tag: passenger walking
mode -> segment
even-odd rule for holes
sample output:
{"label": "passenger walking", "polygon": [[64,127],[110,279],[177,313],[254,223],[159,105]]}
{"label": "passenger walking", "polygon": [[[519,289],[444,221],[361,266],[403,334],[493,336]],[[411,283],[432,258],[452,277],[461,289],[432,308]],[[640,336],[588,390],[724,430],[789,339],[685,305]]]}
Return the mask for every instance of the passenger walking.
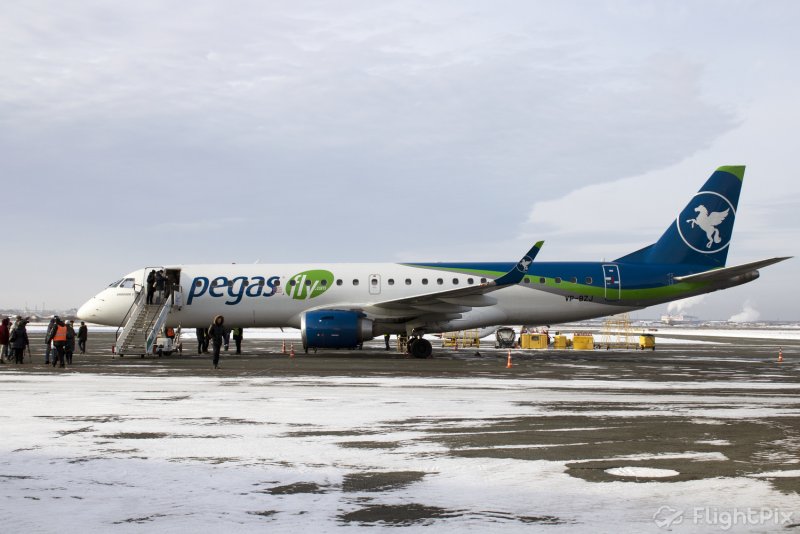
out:
{"label": "passenger walking", "polygon": [[81,354],[85,354],[86,347],[86,343],[88,336],[88,329],[84,321],[82,321],[78,331],[78,346]]}
{"label": "passenger walking", "polygon": [[9,347],[10,329],[11,323],[9,317],[4,317],[0,326],[0,363],[5,363],[6,359],[11,359],[9,352]]}
{"label": "passenger walking", "polygon": [[216,370],[219,366],[219,362],[220,352],[223,342],[225,332],[224,319],[223,315],[219,315],[214,318],[214,321],[208,330],[207,338],[210,340],[213,345],[213,365]]}
{"label": "passenger walking", "polygon": [[229,347],[231,331],[230,329],[226,327],[224,331],[224,336],[223,334],[224,342],[224,351],[228,351]]}
{"label": "passenger walking", "polygon": [[385,346],[385,350],[388,351],[390,350],[390,334],[385,334],[384,336]]}
{"label": "passenger walking", "polygon": [[146,282],[146,304],[153,304],[153,296],[155,291],[156,275],[155,270],[151,270],[147,277]]}
{"label": "passenger walking", "polygon": [[24,352],[27,347],[29,351],[29,340],[26,329],[27,320],[23,319],[21,316],[17,316],[15,323],[12,327],[9,338],[14,356],[15,363],[21,364],[24,363]]}
{"label": "passenger walking", "polygon": [[206,337],[206,330],[203,328],[196,328],[197,348],[197,353],[202,355],[205,341]]}
{"label": "passenger walking", "polygon": [[75,338],[76,336],[72,320],[67,321],[67,343],[65,347],[65,356],[67,365],[72,365],[72,358],[74,353],[75,347]]}
{"label": "passenger walking", "polygon": [[69,330],[65,322],[59,318],[56,323],[55,333],[53,336],[53,345],[56,352],[53,356],[52,361],[53,367],[59,366],[61,368],[65,368],[65,358],[67,347],[69,334]]}
{"label": "passenger walking", "polygon": [[57,315],[53,315],[49,321],[45,336],[45,365],[51,364],[50,363],[52,348],[52,338],[55,332],[56,323],[59,318]]}
{"label": "passenger walking", "polygon": [[235,354],[241,354],[241,346],[243,338],[243,328],[239,327],[236,327],[231,330],[233,339],[235,343],[236,349]]}
{"label": "passenger walking", "polygon": [[155,275],[155,289],[158,294],[158,303],[160,304],[164,302],[164,292],[165,288],[166,278],[163,273],[163,270],[158,270]]}

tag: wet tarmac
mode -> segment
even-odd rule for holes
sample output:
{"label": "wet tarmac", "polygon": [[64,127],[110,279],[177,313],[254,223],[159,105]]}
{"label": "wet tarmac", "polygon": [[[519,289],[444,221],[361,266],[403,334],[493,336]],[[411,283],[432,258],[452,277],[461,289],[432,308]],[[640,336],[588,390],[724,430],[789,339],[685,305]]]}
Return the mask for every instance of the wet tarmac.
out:
{"label": "wet tarmac", "polygon": [[[65,370],[44,366],[40,340],[33,338],[33,362],[0,367],[4,406],[13,406],[13,399],[39,395],[52,400],[0,417],[6,436],[0,469],[0,528],[47,528],[50,523],[40,517],[24,521],[7,510],[35,500],[57,497],[63,505],[96,484],[110,484],[121,500],[139,498],[163,484],[173,489],[183,477],[162,466],[192,465],[191,481],[223,473],[235,480],[199,487],[221,493],[234,511],[208,517],[203,504],[183,491],[180,503],[132,506],[124,512],[109,505],[82,519],[92,526],[122,531],[143,523],[178,532],[202,519],[204,524],[257,530],[263,523],[290,528],[313,518],[323,531],[355,526],[492,530],[519,528],[591,530],[660,531],[660,527],[717,530],[721,523],[689,516],[692,509],[775,509],[792,516],[784,521],[740,524],[742,531],[772,531],[800,524],[800,342],[688,336],[678,344],[661,343],[656,350],[512,351],[512,366],[508,369],[508,351],[491,348],[440,349],[434,341],[436,358],[421,361],[383,348],[383,340],[367,343],[365,349],[282,354],[280,340],[245,340],[242,356],[223,351],[220,370],[211,369],[210,355],[198,355],[193,341],[186,341],[182,355],[111,358],[112,334],[92,336],[88,351]],[[167,479],[96,481],[74,466],[108,465],[107,460],[125,463],[125,469],[165,469]],[[680,522],[659,517],[664,507],[682,513]],[[57,484],[50,481],[47,466],[60,465]],[[776,362],[779,344],[785,361]]]}

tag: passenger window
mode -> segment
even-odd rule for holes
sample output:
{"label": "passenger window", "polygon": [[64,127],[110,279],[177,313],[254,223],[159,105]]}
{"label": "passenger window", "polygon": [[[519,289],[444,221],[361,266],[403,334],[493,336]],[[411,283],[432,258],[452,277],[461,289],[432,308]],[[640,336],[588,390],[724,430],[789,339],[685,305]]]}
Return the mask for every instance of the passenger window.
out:
{"label": "passenger window", "polygon": [[440,285],[444,284],[443,283],[443,279],[442,278],[438,278],[437,280],[437,284]]}
{"label": "passenger window", "polygon": [[554,280],[556,284],[560,284],[562,280],[561,279],[560,277],[556,277]]}
{"label": "passenger window", "polygon": [[407,285],[411,285],[412,282],[410,278],[406,278],[408,279],[405,279],[405,284]]}
{"label": "passenger window", "polygon": [[341,279],[337,279],[336,281],[336,285],[339,286],[341,286],[343,282]]}
{"label": "passenger window", "polygon": [[296,285],[296,281],[293,279],[289,281],[289,285],[291,286],[295,286]]}
{"label": "passenger window", "polygon": [[388,279],[388,285],[394,285],[395,282],[393,278],[389,278],[391,279]]}
{"label": "passenger window", "polygon": [[592,277],[586,277],[585,279],[585,283],[591,285],[593,281]]}
{"label": "passenger window", "polygon": [[249,284],[249,280],[243,280],[242,285],[244,286],[242,287],[247,287]]}
{"label": "passenger window", "polygon": [[355,286],[359,285],[359,280],[357,279],[353,279],[353,285]]}
{"label": "passenger window", "polygon": [[539,279],[539,283],[541,284],[545,284],[546,283],[546,279],[544,277],[540,277]]}
{"label": "passenger window", "polygon": [[327,286],[328,283],[327,280],[323,279],[320,283],[323,287]]}
{"label": "passenger window", "polygon": [[199,281],[196,281],[195,286],[197,287],[201,287],[202,285],[201,281],[197,280]]}
{"label": "passenger window", "polygon": [[378,285],[378,281],[377,278],[372,278],[371,280],[371,284],[372,286],[376,286]]}
{"label": "passenger window", "polygon": [[481,278],[480,280],[482,284],[486,283],[487,281],[487,279],[485,278]]}
{"label": "passenger window", "polygon": [[453,285],[458,285],[459,281],[459,279],[455,278],[454,277],[452,281]]}
{"label": "passenger window", "polygon": [[529,284],[530,282],[530,278],[526,277],[525,276],[524,281],[525,284]]}
{"label": "passenger window", "polygon": [[576,277],[572,277],[571,279],[571,283],[575,284],[577,283],[577,279]]}
{"label": "passenger window", "polygon": [[474,283],[474,279],[472,278],[468,278],[467,281],[468,284],[472,285]]}
{"label": "passenger window", "polygon": [[311,281],[307,279],[305,282],[306,287],[307,286],[311,286]]}
{"label": "passenger window", "polygon": [[428,285],[428,280],[427,278],[423,278],[422,280],[422,284],[424,285]]}

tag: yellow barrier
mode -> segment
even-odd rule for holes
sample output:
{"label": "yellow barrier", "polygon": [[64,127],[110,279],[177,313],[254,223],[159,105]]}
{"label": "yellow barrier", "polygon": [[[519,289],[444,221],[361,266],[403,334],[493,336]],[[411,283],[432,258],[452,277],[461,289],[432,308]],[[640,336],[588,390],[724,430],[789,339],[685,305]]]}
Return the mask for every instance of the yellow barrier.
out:
{"label": "yellow barrier", "polygon": [[642,334],[639,338],[639,348],[643,350],[648,349],[655,350],[655,336],[651,334]]}
{"label": "yellow barrier", "polygon": [[558,335],[554,337],[553,346],[554,349],[567,349],[569,346],[569,342],[568,338],[564,335]]}

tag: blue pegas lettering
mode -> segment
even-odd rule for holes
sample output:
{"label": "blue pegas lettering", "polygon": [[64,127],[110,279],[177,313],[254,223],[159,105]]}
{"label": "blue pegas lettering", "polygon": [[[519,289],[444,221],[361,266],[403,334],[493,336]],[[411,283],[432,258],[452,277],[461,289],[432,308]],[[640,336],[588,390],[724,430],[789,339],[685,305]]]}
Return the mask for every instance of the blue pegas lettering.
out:
{"label": "blue pegas lettering", "polygon": [[240,276],[232,279],[228,285],[228,296],[234,299],[225,302],[226,305],[236,305],[241,301],[246,289],[246,285],[248,278],[244,276]]}
{"label": "blue pegas lettering", "polygon": [[269,293],[265,292],[263,296],[267,297],[273,296],[276,293],[280,278],[277,276],[272,276],[267,280],[266,284],[271,290]]}
{"label": "blue pegas lettering", "polygon": [[222,297],[224,293],[218,293],[217,290],[228,285],[228,279],[223,276],[219,276],[212,281],[209,288],[208,292],[210,296],[215,297]]}
{"label": "blue pegas lettering", "polygon": [[261,296],[264,286],[266,282],[264,277],[260,276],[253,276],[250,280],[249,286],[246,291],[246,295],[249,297],[256,297]]}
{"label": "blue pegas lettering", "polygon": [[194,298],[202,296],[207,291],[209,283],[209,279],[205,277],[195,277],[192,282],[189,294],[187,300],[187,305],[191,305]]}
{"label": "blue pegas lettering", "polygon": [[250,278],[244,276],[240,276],[229,279],[224,276],[219,276],[210,280],[208,277],[198,276],[193,279],[191,285],[187,299],[187,305],[191,305],[195,299],[207,294],[211,298],[226,298],[225,305],[238,305],[245,297],[271,297],[277,293],[280,282],[280,276],[272,276],[268,278],[261,276],[254,276]]}

